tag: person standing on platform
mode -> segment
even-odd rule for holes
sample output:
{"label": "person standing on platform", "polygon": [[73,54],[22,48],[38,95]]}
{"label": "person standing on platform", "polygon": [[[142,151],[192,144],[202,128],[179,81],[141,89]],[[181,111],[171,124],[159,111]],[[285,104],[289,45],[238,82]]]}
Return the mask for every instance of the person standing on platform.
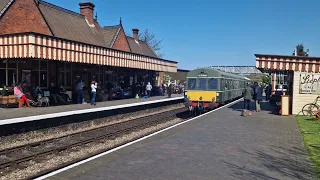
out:
{"label": "person standing on platform", "polygon": [[263,97],[262,95],[263,91],[261,85],[261,83],[258,84],[257,82],[255,88],[254,86],[255,90],[254,89],[255,96],[255,100],[256,112],[260,112],[261,110],[261,109],[260,105]]}
{"label": "person standing on platform", "polygon": [[78,99],[78,104],[82,104],[84,103],[83,98],[84,100],[84,94],[83,90],[84,84],[82,80],[80,78],[76,86],[77,93]]}
{"label": "person standing on platform", "polygon": [[147,85],[146,84],[146,89],[148,98],[150,98],[151,94],[152,86],[149,81]]}
{"label": "person standing on platform", "polygon": [[270,99],[272,88],[270,83],[269,83],[266,88],[265,90],[266,96],[266,101],[269,101]]}
{"label": "person standing on platform", "polygon": [[179,94],[183,94],[182,93],[183,86],[182,83],[179,83]]}
{"label": "person standing on platform", "polygon": [[96,97],[97,83],[94,81],[92,81],[91,86],[91,105],[96,105]]}
{"label": "person standing on platform", "polygon": [[166,94],[166,87],[164,82],[162,85],[162,96],[165,96]]}
{"label": "person standing on platform", "polygon": [[251,88],[249,83],[247,83],[247,87],[245,88],[243,93],[244,99],[244,109],[248,109],[246,110],[250,111],[250,106],[251,100],[253,97],[253,93],[254,95],[253,89]]}
{"label": "person standing on platform", "polygon": [[167,89],[168,97],[169,98],[171,98],[172,90],[172,84],[171,82],[168,86],[168,91]]}

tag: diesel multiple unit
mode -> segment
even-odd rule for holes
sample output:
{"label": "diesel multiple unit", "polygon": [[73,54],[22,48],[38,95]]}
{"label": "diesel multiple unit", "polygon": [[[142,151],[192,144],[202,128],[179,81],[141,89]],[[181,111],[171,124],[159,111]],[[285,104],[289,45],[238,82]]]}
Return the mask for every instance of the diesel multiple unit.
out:
{"label": "diesel multiple unit", "polygon": [[187,75],[186,88],[185,95],[186,101],[186,105],[189,107],[190,111],[194,111],[196,113],[200,113],[206,110],[211,110],[215,108],[221,104],[227,103],[242,96],[242,93],[247,83],[251,81],[246,77],[230,73],[223,72],[219,70],[211,68],[200,68],[189,72]]}

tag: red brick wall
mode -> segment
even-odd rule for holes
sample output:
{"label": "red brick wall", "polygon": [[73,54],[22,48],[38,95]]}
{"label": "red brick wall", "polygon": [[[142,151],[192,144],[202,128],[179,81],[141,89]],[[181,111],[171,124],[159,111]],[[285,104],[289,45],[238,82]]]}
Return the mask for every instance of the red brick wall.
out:
{"label": "red brick wall", "polygon": [[124,51],[129,51],[130,53],[130,48],[125,34],[122,28],[121,29],[114,44],[112,48]]}
{"label": "red brick wall", "polygon": [[52,35],[48,27],[39,10],[34,1],[35,0],[17,0],[13,2],[13,3],[5,13],[0,20],[0,34],[10,34],[15,33],[30,32],[34,32],[48,35]]}

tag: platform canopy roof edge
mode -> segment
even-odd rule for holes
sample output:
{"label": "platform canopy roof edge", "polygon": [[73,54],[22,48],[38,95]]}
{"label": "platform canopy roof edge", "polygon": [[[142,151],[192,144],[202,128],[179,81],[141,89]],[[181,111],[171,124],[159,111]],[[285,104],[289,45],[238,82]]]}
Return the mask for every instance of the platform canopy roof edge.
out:
{"label": "platform canopy roof edge", "polygon": [[32,32],[23,33],[0,35],[0,59],[10,59],[21,58],[40,59],[55,60],[71,62],[114,66],[158,71],[165,72],[177,72],[177,62],[154,57],[147,56],[100,46],[78,42]]}
{"label": "platform canopy roof edge", "polygon": [[306,72],[310,72],[319,73],[320,71],[320,57],[295,56],[278,55],[264,54],[254,54],[256,58],[256,67],[261,70],[266,72],[267,71],[293,71]]}

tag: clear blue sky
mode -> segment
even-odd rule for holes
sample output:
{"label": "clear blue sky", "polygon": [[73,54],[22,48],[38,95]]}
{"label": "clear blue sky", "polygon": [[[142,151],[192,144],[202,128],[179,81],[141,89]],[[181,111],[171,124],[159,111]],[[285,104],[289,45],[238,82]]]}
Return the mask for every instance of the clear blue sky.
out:
{"label": "clear blue sky", "polygon": [[[98,21],[102,26],[109,25],[115,25],[119,23],[119,17],[122,17],[124,27],[126,32],[131,32],[131,28],[139,28],[141,31],[147,28],[155,34],[157,38],[163,40],[163,51],[166,59],[178,61],[178,68],[189,69],[213,65],[255,65],[254,53],[289,55],[293,52],[294,46],[300,43],[304,43],[305,47],[310,49],[310,56],[320,56],[320,0],[314,0],[223,0],[162,0],[156,1],[150,0],[91,0],[96,5],[95,12],[98,12]],[[78,0],[46,0],[49,2],[77,12],[79,12]]]}

